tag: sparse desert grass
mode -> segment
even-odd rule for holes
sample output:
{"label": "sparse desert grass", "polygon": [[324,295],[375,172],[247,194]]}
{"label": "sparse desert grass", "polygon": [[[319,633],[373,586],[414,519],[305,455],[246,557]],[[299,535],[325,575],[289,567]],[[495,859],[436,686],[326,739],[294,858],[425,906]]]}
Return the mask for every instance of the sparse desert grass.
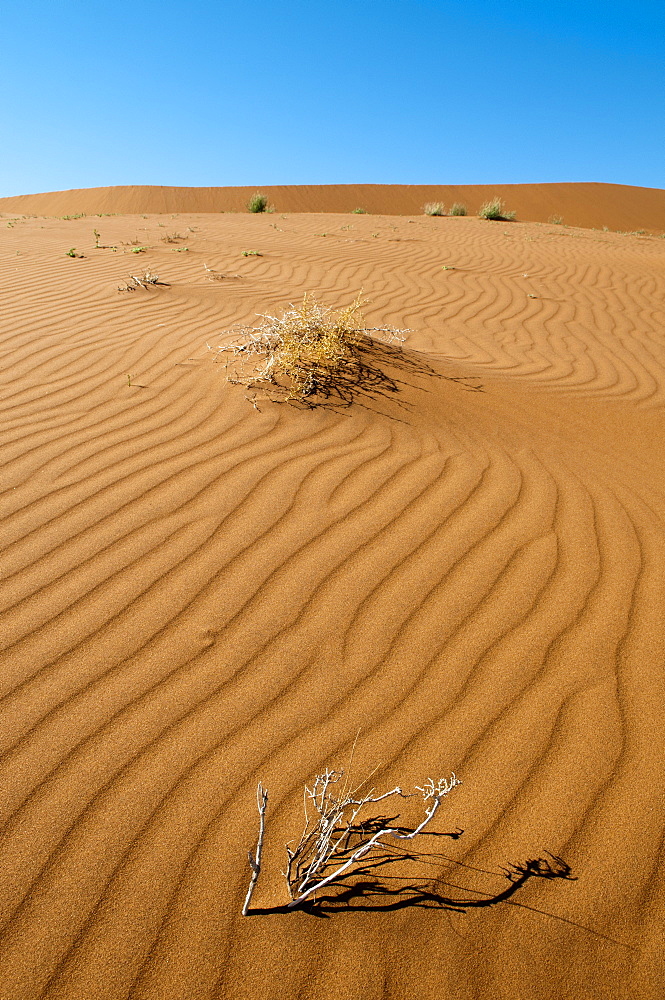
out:
{"label": "sparse desert grass", "polygon": [[67,251],[66,255],[72,258],[83,258],[85,254],[78,252],[76,248],[72,247]]}
{"label": "sparse desert grass", "polygon": [[548,224],[563,225],[564,223],[563,217],[557,215],[553,215],[548,218]]}
{"label": "sparse desert grass", "polygon": [[167,233],[163,238],[162,236],[162,241],[168,243],[176,243],[185,239],[185,236],[179,233],[176,232],[172,233]]}
{"label": "sparse desert grass", "polygon": [[467,206],[463,203],[459,202],[454,202],[450,209],[450,216],[465,216],[468,214],[467,210]]}
{"label": "sparse desert grass", "polygon": [[255,256],[258,257],[263,256],[263,254],[256,250],[242,250],[242,256],[245,257]]}
{"label": "sparse desert grass", "polygon": [[358,207],[353,210],[353,214],[368,214],[366,209],[359,207]]}
{"label": "sparse desert grass", "polygon": [[[261,322],[253,327],[241,326],[229,332],[236,335],[235,341],[216,347],[216,359],[245,366],[227,377],[230,382],[252,388],[265,387],[269,400],[291,402],[310,408],[323,405],[349,405],[363,397],[387,396],[399,390],[398,380],[382,370],[382,362],[402,371],[431,375],[435,373],[423,362],[405,353],[400,346],[407,331],[388,326],[368,328],[363,322],[360,297],[345,308],[335,311],[306,294],[299,306],[290,305],[281,317],[261,315]],[[384,339],[375,339],[375,334],[381,335]]]}
{"label": "sparse desert grass", "polygon": [[506,211],[503,201],[499,198],[495,197],[481,206],[478,213],[479,217],[487,220],[506,221],[514,221],[516,214],[514,211]]}
{"label": "sparse desert grass", "polygon": [[268,206],[268,197],[260,192],[256,191],[250,198],[247,204],[247,208],[250,213],[260,213],[265,212]]}
{"label": "sparse desert grass", "polygon": [[440,202],[435,202],[433,203],[426,203],[423,208],[424,215],[432,216],[445,216],[446,213],[444,204]]}

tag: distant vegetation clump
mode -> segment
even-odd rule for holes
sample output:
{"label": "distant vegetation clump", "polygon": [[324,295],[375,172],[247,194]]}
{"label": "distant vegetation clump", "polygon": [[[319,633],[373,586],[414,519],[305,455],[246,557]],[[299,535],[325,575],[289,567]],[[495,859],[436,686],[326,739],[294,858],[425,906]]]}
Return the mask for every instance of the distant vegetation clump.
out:
{"label": "distant vegetation clump", "polygon": [[548,224],[563,225],[563,218],[558,215],[553,215],[548,218]]}
{"label": "distant vegetation clump", "polygon": [[248,211],[251,213],[260,213],[265,212],[268,206],[268,198],[266,195],[256,191],[250,198],[247,204]]}
{"label": "distant vegetation clump", "polygon": [[366,209],[360,207],[353,209],[353,214],[368,214]]}
{"label": "distant vegetation clump", "polygon": [[454,202],[450,209],[450,216],[465,216],[468,214],[466,205],[460,202]]}
{"label": "distant vegetation clump", "polygon": [[431,216],[444,216],[446,213],[444,204],[440,202],[433,203],[429,203],[425,204],[423,210],[426,215]]}
{"label": "distant vegetation clump", "polygon": [[506,211],[503,201],[497,197],[483,204],[479,210],[478,214],[480,218],[499,221],[514,221],[516,214],[514,211]]}

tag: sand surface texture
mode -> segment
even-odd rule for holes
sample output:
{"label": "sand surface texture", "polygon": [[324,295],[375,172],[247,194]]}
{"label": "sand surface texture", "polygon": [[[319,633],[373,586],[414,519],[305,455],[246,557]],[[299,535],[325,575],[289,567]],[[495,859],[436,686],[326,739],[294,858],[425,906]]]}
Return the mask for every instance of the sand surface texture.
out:
{"label": "sand surface texture", "polygon": [[[663,528],[665,360],[665,241],[658,238],[465,218],[274,214],[19,218],[0,221],[2,448],[0,969],[1,1000],[193,1000],[219,998],[402,1000],[663,997],[665,777],[665,532]],[[434,367],[439,377],[413,377],[397,398],[341,410],[302,410],[257,398],[257,410],[207,350],[232,324],[280,309],[309,290],[331,306],[346,304],[363,288],[368,323],[412,328],[405,347]],[[354,740],[353,777],[386,789],[455,773],[464,781],[443,803],[431,830],[461,837],[422,837],[427,886],[447,902],[409,901],[381,869],[367,875],[368,888],[310,912],[268,912],[284,903],[284,844],[300,832],[303,784],[326,767],[348,767]],[[241,917],[257,823],[255,789],[260,778],[270,791],[264,866],[253,903],[262,913]],[[576,880],[531,878],[508,899],[503,868],[547,853],[564,859]],[[123,280],[150,269],[169,285],[119,292]],[[409,799],[402,820],[415,826],[421,807]]]}

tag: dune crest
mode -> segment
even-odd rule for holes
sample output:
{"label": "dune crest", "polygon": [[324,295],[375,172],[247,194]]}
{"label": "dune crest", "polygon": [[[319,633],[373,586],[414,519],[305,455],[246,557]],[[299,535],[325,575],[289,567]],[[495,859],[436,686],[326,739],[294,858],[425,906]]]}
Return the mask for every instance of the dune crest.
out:
{"label": "dune crest", "polygon": [[[466,204],[470,215],[476,214],[482,205],[496,196],[504,200],[509,210],[515,210],[520,221],[546,222],[557,217],[568,226],[607,228],[614,231],[665,231],[665,190],[604,183],[535,183],[530,184],[450,185],[380,185],[374,184],[267,186],[260,188],[278,212],[301,213],[350,213],[359,208],[373,215],[420,215],[427,203],[443,202],[448,211],[455,202]],[[184,187],[139,185],[59,191],[0,198],[0,212],[59,216],[83,213],[142,214],[246,212],[248,201],[257,189],[253,187]]]}

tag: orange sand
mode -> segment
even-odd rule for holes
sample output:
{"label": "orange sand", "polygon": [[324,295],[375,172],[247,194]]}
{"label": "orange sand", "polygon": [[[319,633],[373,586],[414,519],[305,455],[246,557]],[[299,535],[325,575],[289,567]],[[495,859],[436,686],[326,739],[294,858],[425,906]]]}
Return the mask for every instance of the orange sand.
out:
{"label": "orange sand", "polygon": [[[250,1000],[404,1000],[661,999],[663,979],[665,753],[664,306],[664,240],[547,225],[398,216],[202,214],[195,214],[72,219],[30,218],[0,225],[2,345],[1,683],[0,997],[4,1000]],[[456,771],[463,781],[436,816],[436,831],[465,830],[458,840],[430,838],[427,849],[441,854],[429,874],[439,892],[457,899],[490,898],[508,886],[500,867],[550,852],[566,860],[578,881],[533,879],[509,901],[471,910],[446,906],[240,916],[256,829],[255,787],[260,778],[270,791],[265,867],[253,903],[262,908],[283,904],[283,844],[298,832],[303,783],[326,766],[345,766],[359,731],[352,771],[386,788]],[[414,380],[398,402],[336,412],[261,402],[257,411],[206,352],[230,326],[314,292],[331,306],[347,303],[363,287],[369,322],[413,328],[406,344],[449,378]],[[117,284],[148,267],[171,286],[120,293]],[[48,197],[50,214],[91,207],[84,194]],[[665,192],[653,196],[653,226],[664,226]],[[580,192],[575,205],[599,222],[600,207]],[[110,189],[93,207],[126,211]],[[552,201],[537,213],[576,217]],[[94,249],[93,227],[118,250]],[[203,265],[237,277],[211,282]],[[509,205],[528,215],[516,192]]]}

